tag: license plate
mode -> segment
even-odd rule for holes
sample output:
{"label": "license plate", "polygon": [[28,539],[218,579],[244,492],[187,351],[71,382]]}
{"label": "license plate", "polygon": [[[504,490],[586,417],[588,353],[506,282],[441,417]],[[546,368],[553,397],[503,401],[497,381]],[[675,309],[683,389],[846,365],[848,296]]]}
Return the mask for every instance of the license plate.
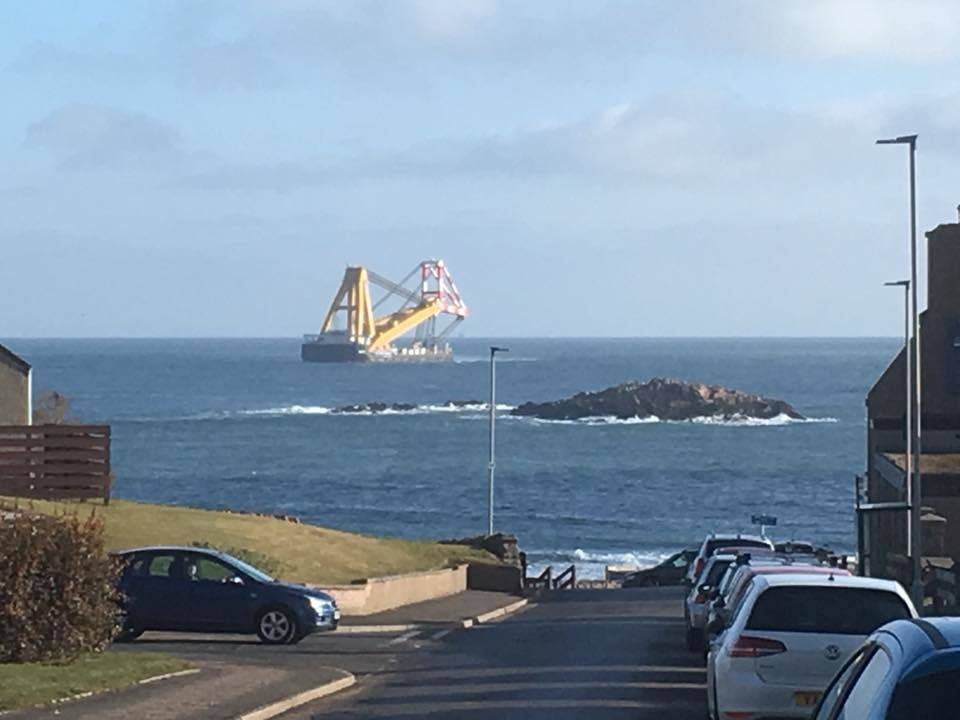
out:
{"label": "license plate", "polygon": [[797,706],[806,707],[812,707],[818,703],[822,695],[820,692],[794,692],[794,701]]}

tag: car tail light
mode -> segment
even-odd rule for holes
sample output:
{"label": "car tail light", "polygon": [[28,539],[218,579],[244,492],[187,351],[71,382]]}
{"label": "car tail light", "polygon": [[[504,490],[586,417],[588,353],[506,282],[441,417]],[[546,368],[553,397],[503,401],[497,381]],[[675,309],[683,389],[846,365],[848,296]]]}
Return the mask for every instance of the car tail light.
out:
{"label": "car tail light", "polygon": [[787,650],[786,646],[781,642],[773,639],[745,635],[739,637],[737,641],[729,651],[729,656],[734,657],[753,658],[764,657],[782,653]]}

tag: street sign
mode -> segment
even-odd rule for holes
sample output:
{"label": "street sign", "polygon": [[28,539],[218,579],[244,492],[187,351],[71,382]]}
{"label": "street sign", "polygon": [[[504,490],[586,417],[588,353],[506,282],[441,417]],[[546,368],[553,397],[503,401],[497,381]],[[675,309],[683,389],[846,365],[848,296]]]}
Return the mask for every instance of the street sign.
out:
{"label": "street sign", "polygon": [[752,515],[751,520],[752,524],[764,526],[777,526],[777,517],[768,515]]}

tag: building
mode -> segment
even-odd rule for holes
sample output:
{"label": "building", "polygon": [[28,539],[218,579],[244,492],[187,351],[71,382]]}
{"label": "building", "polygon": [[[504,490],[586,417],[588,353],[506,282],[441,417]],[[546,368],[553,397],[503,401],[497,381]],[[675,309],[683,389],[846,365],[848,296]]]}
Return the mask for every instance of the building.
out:
{"label": "building", "polygon": [[0,425],[22,425],[31,424],[32,416],[32,370],[30,365],[24,360],[0,343]]}
{"label": "building", "polygon": [[[960,224],[943,224],[926,234],[928,245],[928,289],[927,308],[920,317],[922,428],[921,460],[923,523],[923,555],[930,558],[930,565],[951,565],[960,558]],[[864,571],[869,575],[909,580],[909,565],[906,561],[908,512],[896,506],[906,502],[905,450],[906,446],[906,356],[902,348],[867,395],[867,473],[860,481],[858,504],[862,501],[867,507],[858,514],[858,543]],[[893,507],[877,507],[875,503],[892,503]]]}

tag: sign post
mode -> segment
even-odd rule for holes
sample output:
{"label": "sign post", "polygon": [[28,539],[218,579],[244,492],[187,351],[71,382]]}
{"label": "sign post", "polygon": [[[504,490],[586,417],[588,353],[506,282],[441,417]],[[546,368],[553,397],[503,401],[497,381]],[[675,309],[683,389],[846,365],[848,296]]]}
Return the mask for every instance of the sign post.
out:
{"label": "sign post", "polygon": [[769,526],[773,527],[777,525],[777,517],[770,515],[751,515],[751,523],[755,525],[760,525],[761,529],[760,533],[762,537],[766,537],[766,528]]}

